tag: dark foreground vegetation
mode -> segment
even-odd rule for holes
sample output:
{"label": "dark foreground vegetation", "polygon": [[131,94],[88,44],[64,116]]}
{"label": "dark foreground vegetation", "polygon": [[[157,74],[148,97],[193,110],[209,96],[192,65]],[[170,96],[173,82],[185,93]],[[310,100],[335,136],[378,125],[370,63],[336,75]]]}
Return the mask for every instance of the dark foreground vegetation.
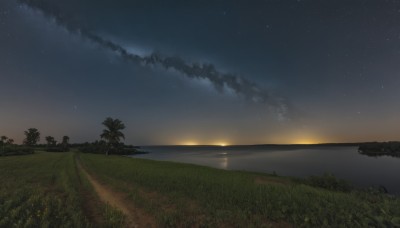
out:
{"label": "dark foreground vegetation", "polygon": [[257,173],[220,170],[207,167],[169,162],[154,161],[117,156],[110,156],[69,152],[65,153],[56,153],[38,152],[29,156],[0,157],[0,227],[124,227],[125,216],[116,209],[101,203],[90,184],[82,173],[79,164],[98,180],[115,191],[124,195],[126,203],[133,205],[161,227],[249,227],[301,226],[324,227],[391,227],[400,226],[400,199],[383,193],[355,190],[331,176],[302,180]]}
{"label": "dark foreground vegetation", "polygon": [[79,151],[85,153],[104,154],[125,155],[133,155],[137,154],[144,153],[139,151],[139,147],[135,147],[131,145],[126,145],[122,143],[114,144],[112,148],[108,147],[106,141],[100,140],[101,141],[96,141],[92,143],[86,143],[78,145]]}
{"label": "dark foreground vegetation", "polygon": [[359,153],[362,154],[370,156],[385,156],[400,157],[400,142],[372,142],[370,143],[364,143],[359,146]]}

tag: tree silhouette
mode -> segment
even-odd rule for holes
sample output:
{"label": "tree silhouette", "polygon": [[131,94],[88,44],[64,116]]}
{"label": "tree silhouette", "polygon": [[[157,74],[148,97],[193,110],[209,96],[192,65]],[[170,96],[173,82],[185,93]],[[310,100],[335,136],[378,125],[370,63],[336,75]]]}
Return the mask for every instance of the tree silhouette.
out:
{"label": "tree silhouette", "polygon": [[7,142],[5,141],[9,138],[6,136],[1,136],[0,139],[3,144]]}
{"label": "tree silhouette", "polygon": [[109,117],[102,123],[107,129],[104,129],[102,134],[100,135],[102,139],[106,139],[108,146],[108,150],[107,148],[106,153],[108,155],[110,150],[116,148],[120,142],[120,138],[121,138],[125,139],[124,134],[120,131],[124,129],[125,129],[125,125],[118,119],[113,119]]}
{"label": "tree silhouette", "polygon": [[6,140],[9,138],[5,136],[1,136],[0,138],[2,147],[3,154],[4,152],[4,147],[6,143]]}
{"label": "tree silhouette", "polygon": [[67,136],[63,136],[61,146],[62,144],[63,151],[65,152],[69,150],[69,142],[70,138]]}
{"label": "tree silhouette", "polygon": [[8,145],[13,145],[14,141],[14,139],[9,138],[6,143]]}
{"label": "tree silhouette", "polygon": [[40,132],[35,128],[30,128],[26,131],[24,131],[24,133],[26,137],[23,142],[25,145],[32,146],[36,145],[37,143],[40,139]]}
{"label": "tree silhouette", "polygon": [[48,137],[45,137],[45,139],[47,142],[47,146],[50,147],[55,146],[57,142],[56,141],[54,138],[55,137],[50,136],[46,136]]}

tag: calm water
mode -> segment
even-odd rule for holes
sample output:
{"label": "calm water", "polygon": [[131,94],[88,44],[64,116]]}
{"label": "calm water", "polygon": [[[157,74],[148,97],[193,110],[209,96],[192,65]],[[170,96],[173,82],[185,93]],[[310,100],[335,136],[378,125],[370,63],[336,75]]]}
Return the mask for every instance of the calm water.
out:
{"label": "calm water", "polygon": [[400,159],[389,157],[370,157],[358,154],[357,147],[333,146],[252,146],[230,147],[196,147],[174,146],[156,146],[152,147],[143,147],[143,150],[151,152],[148,154],[134,156],[137,157],[158,160],[174,161],[179,162],[196,164],[231,170],[243,170],[270,173],[275,171],[278,175],[302,177],[306,177],[312,175],[321,175],[325,172],[329,172],[340,178],[348,180],[359,186],[383,185],[392,193],[400,193]]}

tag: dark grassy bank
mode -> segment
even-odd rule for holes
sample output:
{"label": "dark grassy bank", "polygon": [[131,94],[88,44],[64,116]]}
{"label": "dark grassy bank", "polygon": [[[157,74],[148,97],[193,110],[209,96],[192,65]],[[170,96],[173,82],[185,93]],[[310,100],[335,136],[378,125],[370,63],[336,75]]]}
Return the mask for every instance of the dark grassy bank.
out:
{"label": "dark grassy bank", "polygon": [[130,200],[155,216],[160,226],[232,226],[236,227],[259,226],[290,226],[337,227],[400,226],[400,199],[382,194],[357,191],[350,191],[346,188],[344,193],[340,189],[330,190],[313,187],[288,178],[246,172],[228,171],[193,165],[137,159],[113,156],[106,157],[101,155],[81,154],[81,159],[84,166],[101,180],[119,190],[127,193]]}

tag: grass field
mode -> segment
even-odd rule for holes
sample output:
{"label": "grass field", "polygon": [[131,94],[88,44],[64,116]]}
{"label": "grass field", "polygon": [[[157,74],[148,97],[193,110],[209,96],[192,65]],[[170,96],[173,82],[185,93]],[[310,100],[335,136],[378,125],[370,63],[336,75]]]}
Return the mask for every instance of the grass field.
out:
{"label": "grass field", "polygon": [[125,226],[128,220],[124,214],[117,209],[103,203],[80,167],[115,194],[123,198],[128,207],[134,207],[137,215],[135,220],[144,220],[149,224],[161,227],[285,227],[295,226],[314,227],[391,227],[400,226],[400,200],[391,196],[354,191],[347,193],[316,188],[302,184],[289,178],[246,172],[228,171],[193,165],[145,160],[114,156],[70,153],[47,153],[43,152],[31,155],[10,157],[0,157],[0,227],[118,227]]}
{"label": "grass field", "polygon": [[[92,227],[98,224],[104,224],[104,227],[116,227],[121,224],[122,216],[118,211],[105,205],[101,205],[96,196],[91,187],[80,174],[77,168],[73,153],[42,153],[23,156],[18,156],[0,157],[0,227]],[[98,204],[90,208],[91,212],[85,210],[88,205],[87,199],[91,200],[89,204]]]}
{"label": "grass field", "polygon": [[73,154],[48,154],[41,153],[39,154],[22,156],[6,157],[0,157],[0,227],[88,227],[88,221],[85,217],[80,205],[79,182],[78,177],[73,158]]}

